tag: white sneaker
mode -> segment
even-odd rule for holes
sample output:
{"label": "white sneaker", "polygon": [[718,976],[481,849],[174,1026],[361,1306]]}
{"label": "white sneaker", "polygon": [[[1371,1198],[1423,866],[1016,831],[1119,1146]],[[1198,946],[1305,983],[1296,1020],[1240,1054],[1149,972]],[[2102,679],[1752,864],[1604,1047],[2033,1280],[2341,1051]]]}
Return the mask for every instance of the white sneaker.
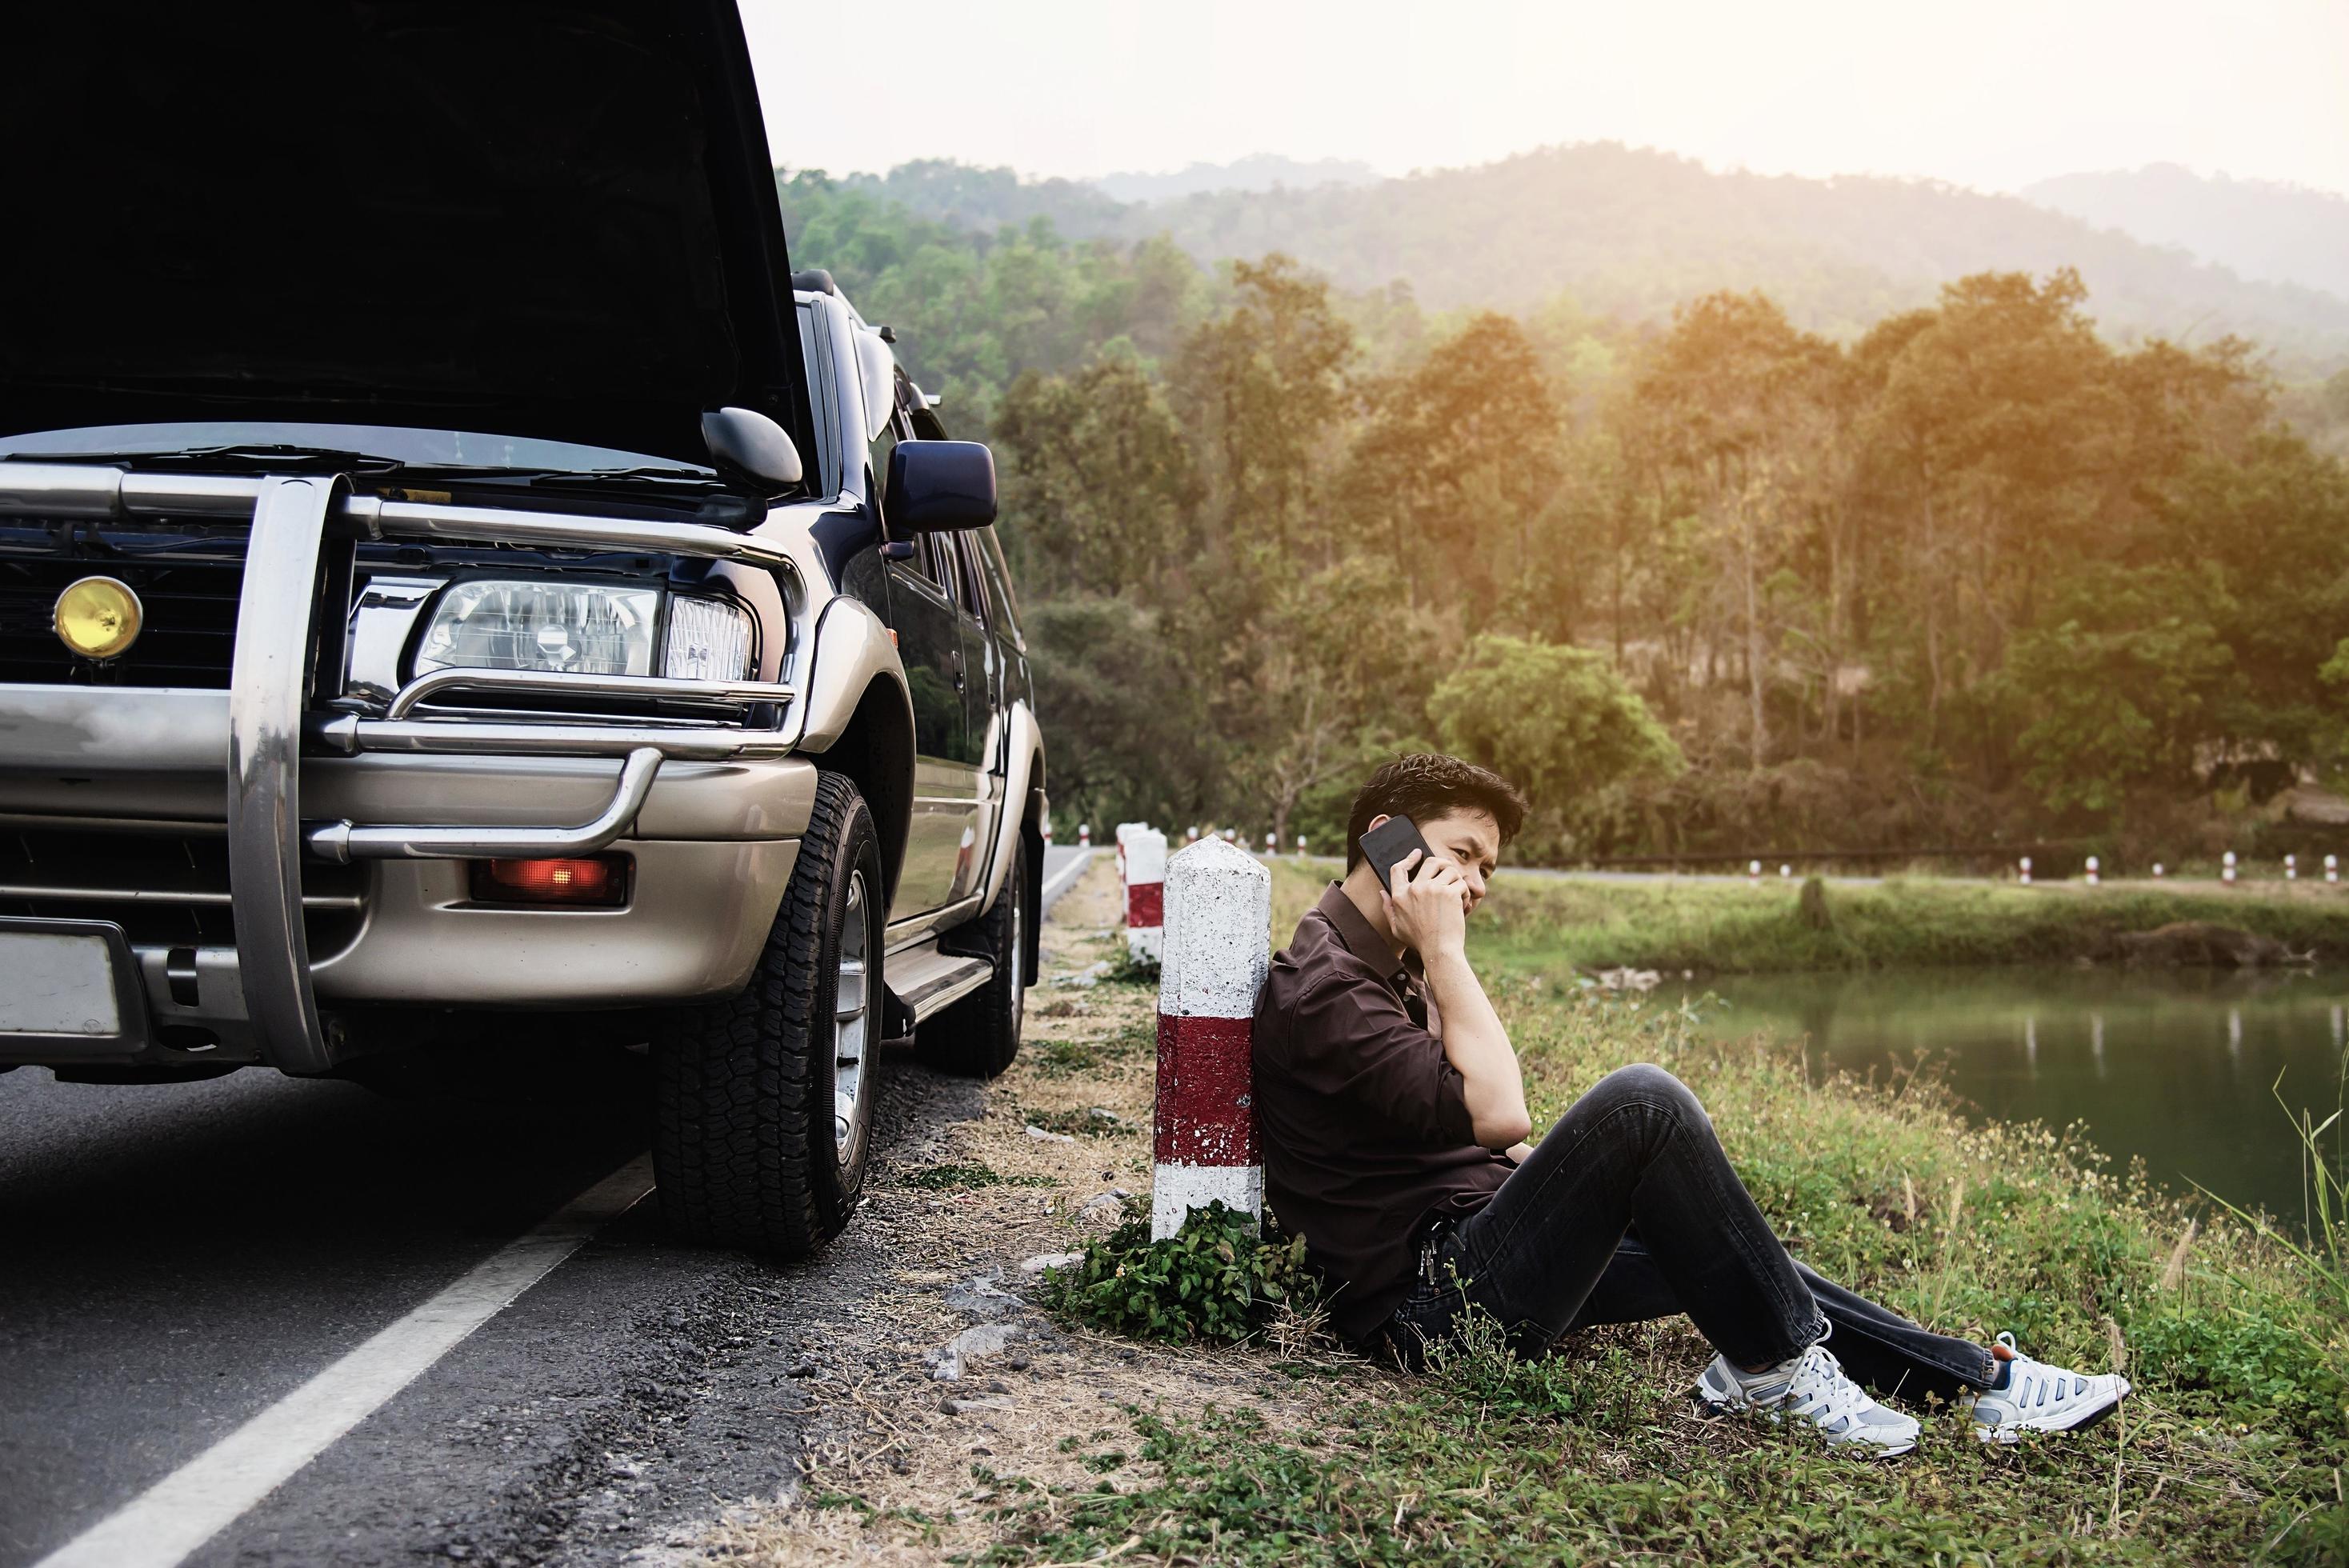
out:
{"label": "white sneaker", "polygon": [[1881,1405],[1845,1376],[1837,1358],[1821,1344],[1764,1373],[1744,1375],[1718,1355],[1700,1377],[1694,1395],[1702,1405],[1713,1411],[1757,1410],[1775,1422],[1784,1412],[1815,1425],[1831,1445],[1859,1444],[1874,1457],[1895,1457],[1910,1451],[1919,1438],[1920,1425],[1914,1418]]}
{"label": "white sneaker", "polygon": [[2002,1386],[1975,1395],[1971,1404],[1977,1436],[1984,1440],[2017,1442],[2024,1430],[2073,1431],[2090,1427],[2111,1414],[2132,1388],[2127,1378],[2116,1374],[2090,1376],[2047,1365],[2021,1355],[2012,1334],[2001,1332],[1992,1353],[2002,1367]]}

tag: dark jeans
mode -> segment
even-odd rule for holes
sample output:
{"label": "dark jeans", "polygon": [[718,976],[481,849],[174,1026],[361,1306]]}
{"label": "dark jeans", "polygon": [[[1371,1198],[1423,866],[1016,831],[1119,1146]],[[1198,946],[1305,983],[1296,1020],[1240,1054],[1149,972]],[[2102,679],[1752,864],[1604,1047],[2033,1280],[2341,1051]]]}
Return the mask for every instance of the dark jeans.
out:
{"label": "dark jeans", "polygon": [[1388,1326],[1397,1351],[1415,1365],[1425,1344],[1452,1336],[1470,1304],[1497,1321],[1520,1354],[1536,1354],[1569,1329],[1684,1314],[1731,1363],[1748,1370],[1787,1360],[1831,1332],[1831,1348],[1851,1377],[1882,1395],[1952,1397],[1989,1386],[1994,1364],[1984,1347],[1932,1333],[1821,1277],[1790,1257],[1734,1173],[1695,1095],[1663,1068],[1643,1064],[1616,1070],[1575,1103],[1488,1202],[1425,1248],[1420,1281]]}

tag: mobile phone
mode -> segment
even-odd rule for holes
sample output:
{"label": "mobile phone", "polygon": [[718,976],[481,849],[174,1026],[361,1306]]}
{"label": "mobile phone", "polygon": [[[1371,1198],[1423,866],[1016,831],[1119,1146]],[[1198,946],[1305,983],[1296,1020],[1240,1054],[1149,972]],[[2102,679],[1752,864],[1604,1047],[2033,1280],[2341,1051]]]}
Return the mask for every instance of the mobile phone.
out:
{"label": "mobile phone", "polygon": [[1429,847],[1413,821],[1397,814],[1364,833],[1360,841],[1364,855],[1390,892],[1393,891],[1390,879],[1391,869],[1416,849],[1425,856],[1431,855]]}

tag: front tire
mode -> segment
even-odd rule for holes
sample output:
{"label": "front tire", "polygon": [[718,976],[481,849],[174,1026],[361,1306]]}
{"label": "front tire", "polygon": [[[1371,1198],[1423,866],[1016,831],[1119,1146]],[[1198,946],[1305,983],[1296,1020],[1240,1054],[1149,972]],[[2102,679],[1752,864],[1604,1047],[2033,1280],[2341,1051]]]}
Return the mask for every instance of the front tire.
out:
{"label": "front tire", "polygon": [[879,1033],[884,911],[878,841],[869,810],[854,783],[842,774],[820,772],[814,806],[792,878],[750,984],[737,996],[676,1014],[655,1047],[655,1167],[663,1227],[688,1241],[800,1257],[816,1250],[844,1228],[863,1191],[871,1133],[874,1049]]}
{"label": "front tire", "polygon": [[1029,902],[1026,845],[1017,843],[995,906],[970,928],[995,968],[987,985],[916,1028],[916,1058],[943,1072],[991,1078],[1005,1071],[1017,1055],[1024,1016],[1027,923],[1033,916]]}

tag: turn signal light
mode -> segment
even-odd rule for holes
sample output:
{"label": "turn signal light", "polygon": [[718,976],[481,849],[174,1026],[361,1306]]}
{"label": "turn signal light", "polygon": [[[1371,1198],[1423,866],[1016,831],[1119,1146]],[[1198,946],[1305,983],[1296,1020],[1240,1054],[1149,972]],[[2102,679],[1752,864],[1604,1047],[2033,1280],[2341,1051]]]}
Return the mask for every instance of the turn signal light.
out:
{"label": "turn signal light", "polygon": [[621,854],[585,858],[539,859],[503,859],[472,861],[472,899],[479,903],[602,907],[618,907],[626,902],[629,860]]}

